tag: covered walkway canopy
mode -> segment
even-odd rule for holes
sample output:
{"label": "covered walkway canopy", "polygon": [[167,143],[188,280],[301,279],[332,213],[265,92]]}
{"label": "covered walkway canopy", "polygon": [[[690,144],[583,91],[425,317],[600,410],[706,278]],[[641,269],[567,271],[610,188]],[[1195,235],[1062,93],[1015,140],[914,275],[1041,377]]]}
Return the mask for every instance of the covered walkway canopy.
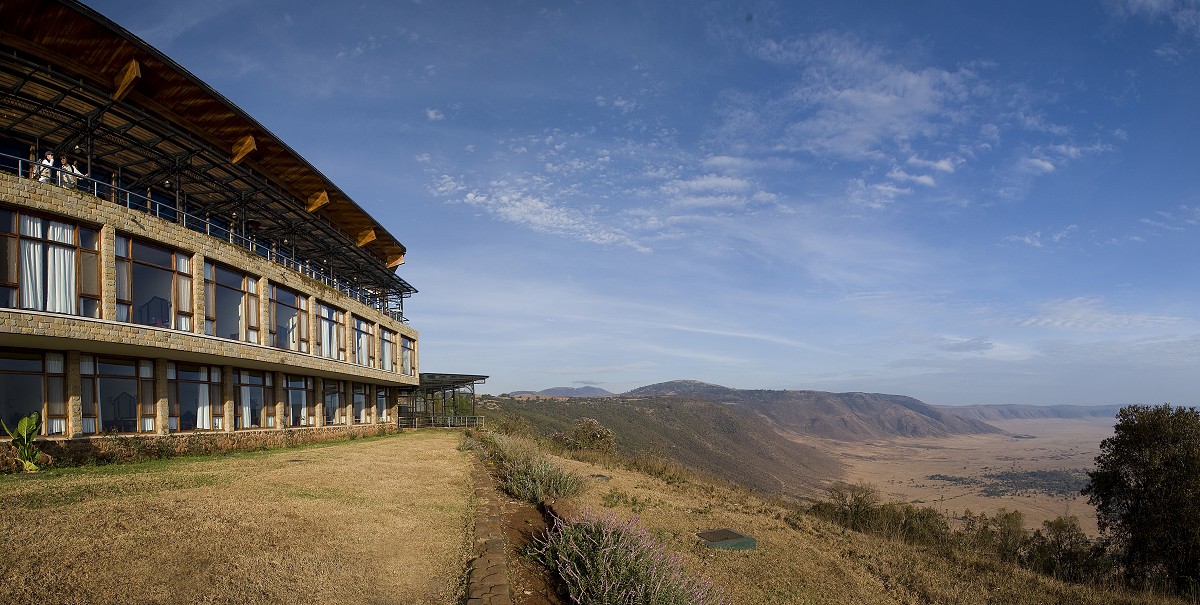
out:
{"label": "covered walkway canopy", "polygon": [[408,408],[408,420],[417,425],[421,419],[437,424],[447,424],[460,425],[456,418],[477,416],[475,385],[484,383],[489,376],[480,375],[433,373],[419,373],[420,384],[409,392],[411,404]]}

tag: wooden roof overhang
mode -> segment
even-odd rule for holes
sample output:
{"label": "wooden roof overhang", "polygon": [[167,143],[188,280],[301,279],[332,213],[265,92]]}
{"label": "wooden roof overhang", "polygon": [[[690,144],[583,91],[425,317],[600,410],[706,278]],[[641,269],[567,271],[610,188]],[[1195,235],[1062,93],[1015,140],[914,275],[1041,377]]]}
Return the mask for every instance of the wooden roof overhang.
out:
{"label": "wooden roof overhang", "polygon": [[180,209],[225,221],[230,228],[276,247],[286,248],[296,259],[312,263],[345,290],[371,291],[382,309],[417,291],[393,272],[404,260],[406,248],[325,176],[246,113],[169,58],[95,11],[73,0],[0,0],[0,126],[7,138],[16,138],[43,149],[77,152],[73,155],[120,176],[122,188],[144,188],[180,201]]}

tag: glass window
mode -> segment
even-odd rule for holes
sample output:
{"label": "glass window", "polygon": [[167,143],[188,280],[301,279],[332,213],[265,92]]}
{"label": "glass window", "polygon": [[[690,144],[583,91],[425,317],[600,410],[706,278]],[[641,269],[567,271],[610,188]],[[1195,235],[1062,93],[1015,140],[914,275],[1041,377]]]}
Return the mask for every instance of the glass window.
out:
{"label": "glass window", "polygon": [[375,387],[376,395],[376,411],[375,411],[377,422],[383,423],[389,421],[389,407],[388,388],[384,386],[378,385]]}
{"label": "glass window", "polygon": [[381,369],[390,372],[396,372],[398,359],[397,350],[397,333],[387,329],[381,329],[381,337],[382,341],[380,365]]}
{"label": "glass window", "polygon": [[312,379],[306,377],[287,375],[284,386],[285,398],[288,411],[288,426],[311,426],[315,424],[313,414],[313,397],[312,393],[313,387]]}
{"label": "glass window", "polygon": [[356,364],[369,366],[373,365],[374,359],[374,349],[373,326],[371,323],[356,317],[354,323],[354,337],[355,341],[354,352],[354,361]]}
{"label": "glass window", "polygon": [[402,366],[402,375],[411,376],[415,375],[415,360],[415,341],[405,336],[401,338],[402,344],[402,356],[401,360]]}
{"label": "glass window", "polygon": [[203,430],[219,430],[223,429],[224,411],[222,394],[221,371],[220,367],[177,363],[168,364],[169,426],[170,430],[190,431]]}
{"label": "glass window", "polygon": [[92,317],[99,317],[99,264],[95,229],[51,218],[4,209],[0,219],[0,307],[36,310]]}
{"label": "glass window", "polygon": [[326,425],[346,424],[346,418],[344,407],[343,382],[335,380],[325,380],[323,397],[325,420]]}
{"label": "glass window", "polygon": [[39,418],[39,435],[60,435],[66,432],[66,411],[65,380],[62,354],[0,350],[0,417],[9,428],[15,430],[19,420],[37,411]]}
{"label": "glass window", "polygon": [[[102,358],[95,361],[93,373],[84,371],[93,369],[92,363],[81,364],[81,380],[84,404],[84,432],[94,432],[97,424],[101,432],[133,433],[138,432],[154,432],[156,428],[156,401],[154,397],[154,381],[151,361],[145,359],[141,364],[136,360]],[[93,420],[89,423],[89,411]]]}
{"label": "glass window", "polygon": [[271,284],[271,345],[278,348],[304,352],[308,352],[308,337],[307,300],[293,291]]}
{"label": "glass window", "polygon": [[317,312],[316,354],[330,359],[345,360],[345,316],[343,311],[322,303],[318,303]]}
{"label": "glass window", "polygon": [[353,414],[354,424],[361,424],[370,422],[369,414],[369,410],[367,406],[368,385],[358,383],[354,383],[352,392]]}
{"label": "glass window", "polygon": [[192,326],[192,304],[191,259],[190,255],[118,235],[116,239],[116,253],[117,319],[143,325],[171,328],[190,331]]}
{"label": "glass window", "polygon": [[206,262],[205,267],[205,290],[206,306],[205,333],[219,337],[259,343],[259,302],[256,278],[244,273]]}
{"label": "glass window", "polygon": [[235,379],[235,395],[237,404],[235,408],[236,428],[241,429],[260,428],[265,425],[266,395],[266,380],[263,372],[240,370],[234,373]]}

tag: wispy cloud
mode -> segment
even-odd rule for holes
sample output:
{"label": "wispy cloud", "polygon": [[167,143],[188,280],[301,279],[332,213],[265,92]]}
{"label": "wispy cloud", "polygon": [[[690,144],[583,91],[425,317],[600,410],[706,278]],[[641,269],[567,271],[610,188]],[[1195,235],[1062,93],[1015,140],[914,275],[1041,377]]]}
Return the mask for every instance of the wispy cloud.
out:
{"label": "wispy cloud", "polygon": [[1041,248],[1048,244],[1052,243],[1056,244],[1064,242],[1074,233],[1078,230],[1078,226],[1073,224],[1065,227],[1057,231],[1049,233],[1044,236],[1040,230],[1022,235],[1014,235],[1005,237],[1002,241],[1005,243],[1016,243],[1025,244],[1035,248]]}
{"label": "wispy cloud", "polygon": [[1040,305],[1036,314],[1011,320],[1016,326],[1027,327],[1050,328],[1068,331],[1087,332],[1101,332],[1158,329],[1178,324],[1184,321],[1182,317],[1135,312],[1127,313],[1111,311],[1103,308],[1103,301],[1095,298],[1077,297],[1068,299],[1048,301]]}
{"label": "wispy cloud", "polygon": [[[742,113],[741,120],[778,122],[784,135],[775,143],[821,156],[832,156],[852,160],[886,156],[908,141],[936,137],[962,117],[962,103],[971,96],[976,74],[966,69],[951,71],[929,67],[911,67],[891,58],[886,50],[849,35],[833,31],[812,36],[785,40],[763,40],[750,50],[762,60],[796,68],[800,74],[785,96],[767,101],[757,113]],[[729,119],[738,120],[738,114],[729,114]]]}
{"label": "wispy cloud", "polygon": [[490,183],[486,189],[472,189],[459,180],[449,175],[443,175],[428,188],[431,194],[481,209],[502,220],[523,226],[539,232],[567,236],[591,243],[619,245],[629,247],[640,252],[650,252],[650,248],[640,243],[628,234],[605,225],[588,212],[556,203],[544,190],[544,181],[522,179],[516,182],[498,181]]}

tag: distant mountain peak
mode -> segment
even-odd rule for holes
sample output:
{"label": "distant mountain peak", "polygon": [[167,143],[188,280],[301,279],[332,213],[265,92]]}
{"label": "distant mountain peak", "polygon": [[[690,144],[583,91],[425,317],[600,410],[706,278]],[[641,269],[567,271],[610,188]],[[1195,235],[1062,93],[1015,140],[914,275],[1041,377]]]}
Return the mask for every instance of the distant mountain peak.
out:
{"label": "distant mountain peak", "polygon": [[585,386],[581,387],[554,387],[537,391],[513,391],[510,395],[530,395],[550,397],[577,397],[581,398],[592,397],[609,397],[615,395],[609,391],[595,386]]}
{"label": "distant mountain peak", "polygon": [[649,385],[634,389],[623,394],[628,397],[692,396],[711,398],[734,392],[734,390],[724,386],[695,380],[685,379],[671,381]]}

